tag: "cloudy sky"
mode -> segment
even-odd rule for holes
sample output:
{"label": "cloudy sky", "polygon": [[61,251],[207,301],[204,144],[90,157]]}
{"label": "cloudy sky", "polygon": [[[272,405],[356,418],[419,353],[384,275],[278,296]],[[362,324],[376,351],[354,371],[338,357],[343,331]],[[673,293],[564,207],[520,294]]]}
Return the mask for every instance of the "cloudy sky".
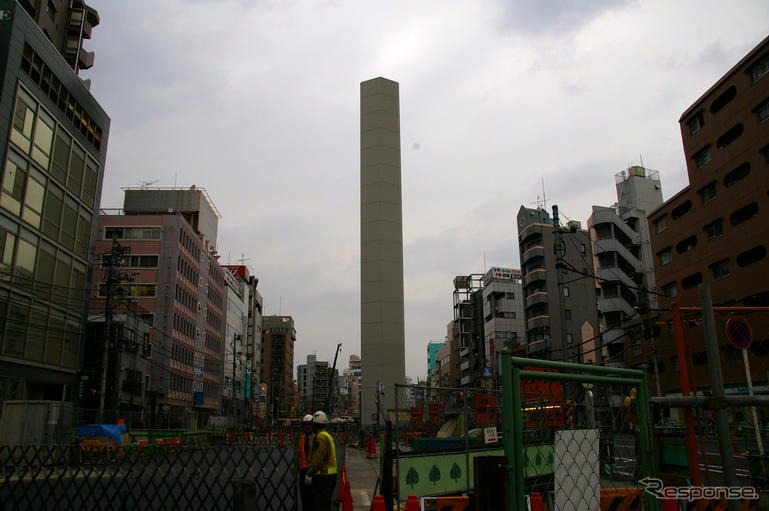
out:
{"label": "cloudy sky", "polygon": [[95,66],[81,75],[92,80],[92,91],[112,119],[101,207],[122,207],[122,186],[205,186],[221,214],[218,247],[223,262],[236,264],[243,256],[259,279],[267,314],[293,314],[297,330],[295,363],[302,363],[309,352],[331,361],[337,341],[343,343],[339,366],[346,367],[350,353],[360,353],[359,186],[359,82],[381,75],[400,83],[407,375],[425,376],[427,340],[443,340],[452,312],[452,277],[484,271],[484,253],[487,264],[519,268],[515,215],[521,204],[535,206],[544,185],[549,207],[556,202],[565,218],[585,222],[593,206],[615,203],[614,174],[640,162],[660,172],[665,199],[687,185],[678,121],[679,115],[769,32],[769,4],[765,0],[745,1],[496,0],[371,2],[359,0],[88,0],[102,18],[86,47],[96,53]]}

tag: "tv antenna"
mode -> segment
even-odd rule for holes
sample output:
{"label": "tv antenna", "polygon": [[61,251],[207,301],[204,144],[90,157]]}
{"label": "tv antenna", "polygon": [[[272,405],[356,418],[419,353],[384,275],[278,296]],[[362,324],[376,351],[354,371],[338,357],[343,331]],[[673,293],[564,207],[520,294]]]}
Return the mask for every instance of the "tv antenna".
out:
{"label": "tv antenna", "polygon": [[536,204],[538,209],[542,209],[547,210],[547,203],[545,186],[544,181],[544,177],[541,178],[542,186],[542,194],[540,200],[540,195],[537,195],[537,201],[528,204]]}
{"label": "tv antenna", "polygon": [[150,186],[158,182],[159,182],[159,180],[147,181],[142,180],[141,182],[142,184],[141,189],[144,190],[145,190]]}

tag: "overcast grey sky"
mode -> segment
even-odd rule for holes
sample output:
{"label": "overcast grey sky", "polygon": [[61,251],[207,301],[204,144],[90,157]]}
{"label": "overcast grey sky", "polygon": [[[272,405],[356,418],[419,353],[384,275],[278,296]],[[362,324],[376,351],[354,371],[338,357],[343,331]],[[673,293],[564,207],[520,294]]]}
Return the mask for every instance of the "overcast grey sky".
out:
{"label": "overcast grey sky", "polygon": [[678,120],[679,115],[769,32],[769,1],[470,0],[398,1],[88,0],[102,18],[86,47],[96,53],[95,66],[81,76],[93,79],[92,91],[112,119],[101,207],[122,207],[122,188],[155,181],[154,186],[205,186],[221,214],[218,248],[223,262],[236,264],[243,253],[259,281],[267,314],[291,314],[296,322],[295,366],[311,352],[331,361],[337,341],[343,343],[339,366],[344,368],[351,353],[360,353],[359,188],[359,82],[381,75],[400,83],[407,375],[425,377],[427,340],[443,340],[452,312],[452,280],[455,275],[483,272],[484,252],[487,264],[519,268],[515,215],[521,204],[535,205],[544,181],[549,207],[553,200],[567,218],[585,222],[593,206],[615,203],[614,174],[643,159],[644,166],[659,171],[666,200],[687,184]]}

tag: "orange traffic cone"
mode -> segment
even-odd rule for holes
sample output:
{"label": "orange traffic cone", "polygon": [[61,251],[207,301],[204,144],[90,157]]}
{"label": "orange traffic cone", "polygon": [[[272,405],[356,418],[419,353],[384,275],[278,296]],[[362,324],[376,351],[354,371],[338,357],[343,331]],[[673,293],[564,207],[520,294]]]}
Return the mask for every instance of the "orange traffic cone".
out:
{"label": "orange traffic cone", "polygon": [[342,465],[342,468],[339,479],[339,485],[337,494],[337,498],[334,502],[337,504],[342,502],[345,494],[345,484],[347,480],[346,467]]}
{"label": "orange traffic cone", "polygon": [[384,511],[386,510],[384,498],[380,495],[378,495],[374,497],[371,508],[371,511]]}
{"label": "orange traffic cone", "polygon": [[342,501],[342,511],[353,511],[353,502],[351,492],[350,483],[348,479],[345,483],[344,497]]}
{"label": "orange traffic cone", "polygon": [[419,502],[417,496],[413,495],[409,495],[406,502],[406,506],[405,511],[419,511]]}

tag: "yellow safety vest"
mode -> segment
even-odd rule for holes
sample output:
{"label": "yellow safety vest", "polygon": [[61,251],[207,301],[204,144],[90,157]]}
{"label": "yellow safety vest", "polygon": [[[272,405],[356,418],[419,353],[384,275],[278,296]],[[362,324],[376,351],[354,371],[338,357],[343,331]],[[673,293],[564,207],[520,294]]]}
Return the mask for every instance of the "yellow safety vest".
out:
{"label": "yellow safety vest", "polygon": [[322,430],[316,435],[327,437],[330,445],[331,455],[327,465],[321,468],[319,472],[320,475],[337,475],[337,463],[335,449],[335,445],[333,437],[326,431]]}

